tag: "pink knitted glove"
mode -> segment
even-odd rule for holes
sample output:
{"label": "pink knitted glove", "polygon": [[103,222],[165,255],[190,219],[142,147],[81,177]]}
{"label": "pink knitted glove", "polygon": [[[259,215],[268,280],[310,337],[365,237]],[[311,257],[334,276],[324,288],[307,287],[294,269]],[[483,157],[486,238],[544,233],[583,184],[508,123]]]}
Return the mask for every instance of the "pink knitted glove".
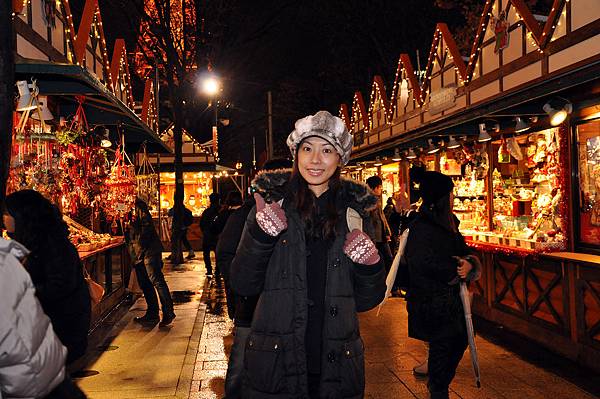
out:
{"label": "pink knitted glove", "polygon": [[355,229],[347,234],[343,249],[344,252],[353,262],[365,265],[372,265],[377,263],[380,259],[378,251],[375,245],[368,235],[358,229]]}
{"label": "pink knitted glove", "polygon": [[285,213],[278,202],[266,204],[261,194],[255,193],[254,196],[256,203],[256,219],[257,223],[262,230],[269,235],[274,237],[278,236],[281,232],[287,228],[287,219]]}

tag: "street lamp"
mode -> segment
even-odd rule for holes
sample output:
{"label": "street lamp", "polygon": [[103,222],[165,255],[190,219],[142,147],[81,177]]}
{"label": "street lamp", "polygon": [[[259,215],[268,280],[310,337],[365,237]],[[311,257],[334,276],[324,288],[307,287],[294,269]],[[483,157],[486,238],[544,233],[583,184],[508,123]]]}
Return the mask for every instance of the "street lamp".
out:
{"label": "street lamp", "polygon": [[220,89],[220,83],[216,77],[212,76],[206,76],[202,81],[202,89],[203,93],[210,97],[214,107],[214,123],[212,128],[213,146],[213,151],[216,163],[219,159],[218,152],[218,103],[216,97]]}
{"label": "street lamp", "polygon": [[211,97],[215,97],[219,90],[220,86],[219,81],[214,77],[206,77],[202,82],[202,91],[207,95]]}

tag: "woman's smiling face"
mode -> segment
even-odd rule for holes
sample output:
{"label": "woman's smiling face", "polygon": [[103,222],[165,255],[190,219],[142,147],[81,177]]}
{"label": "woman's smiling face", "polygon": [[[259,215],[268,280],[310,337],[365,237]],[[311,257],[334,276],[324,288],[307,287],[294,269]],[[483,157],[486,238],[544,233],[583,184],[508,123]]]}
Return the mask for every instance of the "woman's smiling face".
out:
{"label": "woman's smiling face", "polygon": [[317,136],[305,138],[299,145],[297,159],[299,172],[307,182],[311,191],[318,197],[328,189],[328,182],[340,165],[340,157],[336,150],[329,142]]}

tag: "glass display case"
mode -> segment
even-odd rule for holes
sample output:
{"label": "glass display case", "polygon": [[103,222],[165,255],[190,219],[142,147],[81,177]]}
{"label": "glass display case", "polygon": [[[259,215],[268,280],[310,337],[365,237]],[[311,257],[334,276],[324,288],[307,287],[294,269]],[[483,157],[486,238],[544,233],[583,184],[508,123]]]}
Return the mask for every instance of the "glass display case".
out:
{"label": "glass display case", "polygon": [[594,120],[577,126],[577,142],[579,173],[579,242],[583,245],[600,247],[600,120]]}
{"label": "glass display case", "polygon": [[540,131],[507,138],[500,137],[489,143],[466,145],[455,151],[448,151],[440,157],[440,171],[453,176],[454,186],[454,213],[461,222],[460,229],[464,236],[472,241],[522,250],[543,252],[564,249],[566,245],[563,195],[565,191],[562,175],[563,169],[561,162],[559,128]]}
{"label": "glass display case", "polygon": [[565,243],[564,229],[561,222],[559,206],[564,191],[560,179],[560,157],[559,128],[554,128],[500,140],[492,143],[491,153],[495,155],[492,162],[493,210],[492,227],[493,233],[499,237],[499,243],[521,248],[542,250],[561,249]]}
{"label": "glass display case", "polygon": [[445,174],[452,176],[454,184],[454,196],[453,211],[460,222],[460,228],[465,236],[470,236],[476,232],[489,230],[487,197],[488,193],[487,174],[488,166],[488,158],[483,145],[473,145],[444,153],[440,158],[440,170]]}

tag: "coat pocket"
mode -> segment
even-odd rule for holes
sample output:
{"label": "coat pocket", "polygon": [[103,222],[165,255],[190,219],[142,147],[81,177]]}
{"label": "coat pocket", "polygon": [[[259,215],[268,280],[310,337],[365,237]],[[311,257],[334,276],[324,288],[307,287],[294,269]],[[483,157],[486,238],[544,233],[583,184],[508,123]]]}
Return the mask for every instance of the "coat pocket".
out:
{"label": "coat pocket", "polygon": [[257,391],[273,394],[284,392],[285,382],[285,372],[284,367],[282,342],[281,337],[258,334],[250,334],[246,342],[244,361],[244,366],[247,382],[251,388]]}
{"label": "coat pocket", "polygon": [[342,397],[351,397],[363,394],[365,387],[364,351],[364,345],[362,339],[359,337],[354,340],[343,343],[342,352],[340,358],[340,392]]}

